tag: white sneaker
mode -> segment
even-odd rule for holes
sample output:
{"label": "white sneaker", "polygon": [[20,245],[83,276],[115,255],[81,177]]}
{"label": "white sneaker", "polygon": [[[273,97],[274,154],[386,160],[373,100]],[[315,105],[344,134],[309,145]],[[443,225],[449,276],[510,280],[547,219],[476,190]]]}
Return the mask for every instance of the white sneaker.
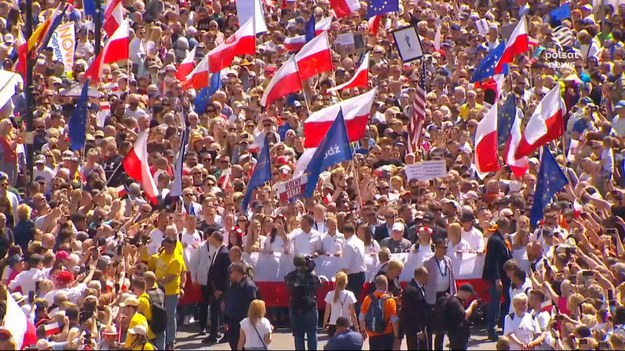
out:
{"label": "white sneaker", "polygon": [[185,316],[183,321],[183,325],[186,326],[190,325],[189,324],[189,320],[190,318],[189,316]]}
{"label": "white sneaker", "polygon": [[196,321],[195,320],[193,316],[189,316],[189,324],[195,324]]}

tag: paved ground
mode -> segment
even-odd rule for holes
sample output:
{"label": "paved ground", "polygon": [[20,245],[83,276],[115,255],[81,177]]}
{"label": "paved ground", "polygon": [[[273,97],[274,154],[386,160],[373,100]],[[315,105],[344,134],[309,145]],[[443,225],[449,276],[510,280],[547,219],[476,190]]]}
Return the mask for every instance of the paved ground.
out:
{"label": "paved ground", "polygon": [[[202,337],[190,332],[193,329],[184,327],[183,330],[178,332],[178,338],[177,349],[184,350],[230,350],[227,343],[208,346],[201,343]],[[279,329],[274,335],[273,340],[269,348],[272,350],[294,350],[294,345],[292,336],[287,329]],[[495,350],[495,344],[487,340],[485,332],[474,327],[472,330],[472,336],[469,342],[469,350]],[[321,333],[319,337],[318,349],[322,350],[327,341],[327,334]],[[402,346],[402,350],[408,350],[405,341]],[[368,350],[367,342],[365,341],[364,349]]]}

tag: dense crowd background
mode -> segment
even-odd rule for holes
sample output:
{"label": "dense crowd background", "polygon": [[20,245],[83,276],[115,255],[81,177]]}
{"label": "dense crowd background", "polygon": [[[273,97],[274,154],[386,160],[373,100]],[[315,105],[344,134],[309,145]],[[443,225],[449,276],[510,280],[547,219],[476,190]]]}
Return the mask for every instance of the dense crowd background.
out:
{"label": "dense crowd background", "polygon": [[[236,5],[230,1],[122,0],[123,16],[130,21],[130,61],[104,65],[100,81],[90,87],[102,96],[89,98],[86,143],[83,150],[71,151],[67,125],[80,95],[67,93],[84,83],[84,73],[95,58],[94,25],[80,0],[73,1],[62,17],[62,23],[75,23],[76,46],[71,70],[54,58],[52,49],[42,48],[32,60],[34,104],[27,104],[23,78],[0,111],[0,317],[0,349],[173,349],[178,325],[195,326],[205,344],[228,341],[233,349],[267,349],[274,327],[291,326],[296,349],[317,349],[317,325],[325,327],[332,336],[328,349],[359,349],[365,339],[371,349],[398,349],[404,337],[410,349],[442,349],[445,332],[453,349],[465,349],[472,321],[484,320],[490,338],[502,349],[570,350],[625,349],[624,263],[625,211],[625,45],[625,3],[573,1],[569,15],[555,20],[550,13],[564,4],[556,1],[437,1],[433,0],[401,1],[399,11],[378,16],[379,24],[366,20],[367,1],[359,11],[333,21],[328,32],[334,69],[310,80],[304,92],[289,95],[264,108],[260,103],[265,87],[289,55],[284,39],[304,34],[311,15],[318,21],[335,15],[330,0],[262,1],[267,32],[257,35],[256,54],[237,58],[220,76],[220,86],[198,112],[197,90],[185,88],[175,72],[191,48],[196,48],[196,62],[240,28]],[[475,128],[488,109],[514,95],[524,126],[541,99],[557,85],[566,105],[564,136],[546,145],[569,181],[542,212],[540,223],[529,223],[541,161],[538,151],[530,156],[528,172],[518,177],[505,164],[499,171],[480,175],[474,166]],[[369,52],[369,88],[377,87],[365,136],[354,144],[354,159],[326,170],[312,198],[278,201],[276,183],[291,179],[304,148],[303,124],[310,113],[370,90],[363,88],[327,92],[352,78],[363,52]],[[516,56],[499,88],[469,81],[482,59],[506,37],[502,30],[526,19],[533,44],[527,52]],[[288,308],[264,306],[248,257],[255,252],[293,254],[296,269],[284,279],[291,296]],[[21,48],[25,41],[25,1],[0,1],[0,61],[5,72],[16,72]],[[140,133],[146,131],[150,170],[159,193],[155,203],[146,197],[142,186],[126,174],[122,162]],[[482,282],[489,293],[476,296],[475,286],[456,283],[450,259],[467,252],[486,256]],[[311,273],[311,258],[321,255],[345,257],[344,265],[332,280],[333,289],[317,303],[318,277]],[[403,64],[390,32],[406,25],[416,26],[425,55],[422,59]],[[269,143],[272,181],[255,189],[248,209],[240,207],[264,142]],[[428,181],[407,180],[405,165],[428,160],[445,160],[448,175]],[[418,151],[408,147],[415,95],[421,81],[425,82],[425,119]],[[407,285],[398,282],[403,265],[392,254],[421,251],[433,253]],[[13,300],[33,325],[34,339],[15,335]],[[35,27],[45,21],[60,3],[33,1],[32,10]],[[365,283],[365,256],[378,256],[381,264],[376,280]],[[334,44],[337,36],[354,32],[363,40],[346,47]],[[379,300],[385,325],[371,324]],[[176,178],[181,179],[182,196],[169,196]],[[186,152],[181,153],[183,126],[189,130]],[[32,115],[33,134],[27,134],[25,116]],[[183,157],[182,175],[175,172],[176,159]],[[26,160],[32,146],[33,160]]]}

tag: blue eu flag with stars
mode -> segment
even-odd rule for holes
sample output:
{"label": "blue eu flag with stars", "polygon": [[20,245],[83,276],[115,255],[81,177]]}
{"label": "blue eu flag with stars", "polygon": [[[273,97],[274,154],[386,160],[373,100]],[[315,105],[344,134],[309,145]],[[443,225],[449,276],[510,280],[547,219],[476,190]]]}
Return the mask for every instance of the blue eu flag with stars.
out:
{"label": "blue eu flag with stars", "polygon": [[312,196],[316,187],[320,174],[328,168],[344,161],[352,160],[352,148],[350,144],[344,119],[342,109],[340,109],[339,114],[329,129],[327,133],[317,148],[312,158],[305,171],[308,175],[306,190],[304,196],[308,198]]}
{"label": "blue eu flag with stars", "polygon": [[367,14],[366,15],[366,19],[368,19],[375,16],[393,12],[399,11],[399,0],[370,0],[368,4]]}
{"label": "blue eu flag with stars", "polygon": [[501,146],[505,145],[509,137],[510,133],[517,111],[516,103],[514,94],[510,94],[507,99],[503,105],[498,111],[498,123],[497,127],[498,137],[498,145]]}
{"label": "blue eu flag with stars", "polygon": [[502,40],[500,44],[489,52],[479,64],[474,73],[471,79],[472,83],[480,81],[489,78],[494,75],[495,69],[502,56],[505,49],[506,43]]}
{"label": "blue eu flag with stars", "polygon": [[255,189],[270,181],[272,177],[271,162],[269,141],[265,138],[262,149],[249,182],[247,185],[247,189],[241,205],[243,213],[246,211],[251,198],[252,192]]}
{"label": "blue eu flag with stars", "polygon": [[220,72],[212,73],[209,86],[202,89],[197,95],[194,104],[194,109],[196,113],[201,114],[205,113],[209,102],[212,96],[217,90],[221,89],[221,81]]}
{"label": "blue eu flag with stars", "polygon": [[531,209],[530,220],[530,225],[536,225],[543,217],[543,211],[545,208],[551,201],[556,192],[557,192],[564,188],[569,182],[564,173],[547,147],[543,145],[542,156],[535,191],[533,205]]}

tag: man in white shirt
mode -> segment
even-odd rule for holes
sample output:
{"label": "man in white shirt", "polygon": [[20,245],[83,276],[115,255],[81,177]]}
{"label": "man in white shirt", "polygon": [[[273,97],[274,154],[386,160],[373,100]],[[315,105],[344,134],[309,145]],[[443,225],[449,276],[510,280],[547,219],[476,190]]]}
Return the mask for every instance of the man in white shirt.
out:
{"label": "man in white shirt", "polygon": [[315,221],[313,228],[320,233],[323,234],[328,232],[328,222],[326,218],[326,211],[325,207],[321,204],[316,204],[313,208],[313,214]]}
{"label": "man in white shirt", "polygon": [[39,179],[37,178],[43,179],[45,185],[45,189],[49,189],[50,183],[56,172],[49,167],[44,164],[46,160],[44,155],[38,155],[35,160],[35,166],[33,170],[34,179]]}
{"label": "man in white shirt", "polygon": [[466,241],[469,245],[469,249],[475,251],[479,253],[484,253],[485,247],[485,243],[483,233],[478,229],[473,226],[475,218],[472,212],[463,212],[461,216],[462,228],[462,240]]}
{"label": "man in white shirt", "polygon": [[320,233],[313,229],[314,219],[311,215],[305,215],[301,220],[301,228],[296,230],[289,234],[289,238],[293,245],[294,253],[295,256],[301,255],[305,256],[310,255],[317,256],[322,252],[321,239]]}
{"label": "man in white shirt", "polygon": [[323,235],[321,244],[323,253],[329,256],[342,256],[343,247],[345,243],[345,236],[337,231],[337,223],[335,217],[329,217],[326,222],[327,224],[327,233]]}
{"label": "man in white shirt", "polygon": [[46,275],[43,269],[43,257],[38,254],[32,254],[28,260],[29,270],[24,271],[20,273],[9,283],[8,287],[10,291],[15,291],[19,286],[23,294],[27,296],[31,291],[36,293],[36,282],[46,279]]}
{"label": "man in white shirt", "polygon": [[53,305],[56,295],[62,292],[65,294],[70,302],[77,304],[79,299],[83,294],[91,280],[95,271],[95,266],[91,266],[88,276],[86,277],[84,281],[72,287],[70,287],[74,281],[74,274],[68,271],[63,271],[58,274],[55,280],[57,288],[49,292],[44,296],[44,300],[46,300],[49,306]]}
{"label": "man in white shirt", "polygon": [[621,137],[625,135],[625,100],[621,100],[614,106],[614,111],[617,115],[612,119],[612,128],[617,135]]}
{"label": "man in white shirt", "polygon": [[134,74],[138,74],[139,67],[143,62],[143,61],[146,56],[146,52],[144,40],[145,34],[145,27],[141,26],[137,26],[135,29],[135,33],[134,38],[130,41],[129,46],[129,53],[130,59],[132,63],[132,70]]}
{"label": "man in white shirt", "polygon": [[[360,301],[359,298],[366,278],[365,273],[367,269],[367,266],[365,262],[365,249],[364,242],[355,235],[355,229],[354,225],[350,223],[346,223],[343,227],[343,234],[346,240],[343,246],[343,251],[342,270],[346,272],[348,276],[348,282],[347,289],[353,292],[357,299]],[[357,317],[360,313],[360,302],[357,302],[355,306]]]}
{"label": "man in white shirt", "polygon": [[151,231],[149,235],[150,241],[148,244],[148,251],[149,255],[153,255],[153,254],[157,253],[161,246],[161,244],[165,236],[165,230],[169,223],[169,214],[164,212],[160,212],[157,218],[157,228]]}

